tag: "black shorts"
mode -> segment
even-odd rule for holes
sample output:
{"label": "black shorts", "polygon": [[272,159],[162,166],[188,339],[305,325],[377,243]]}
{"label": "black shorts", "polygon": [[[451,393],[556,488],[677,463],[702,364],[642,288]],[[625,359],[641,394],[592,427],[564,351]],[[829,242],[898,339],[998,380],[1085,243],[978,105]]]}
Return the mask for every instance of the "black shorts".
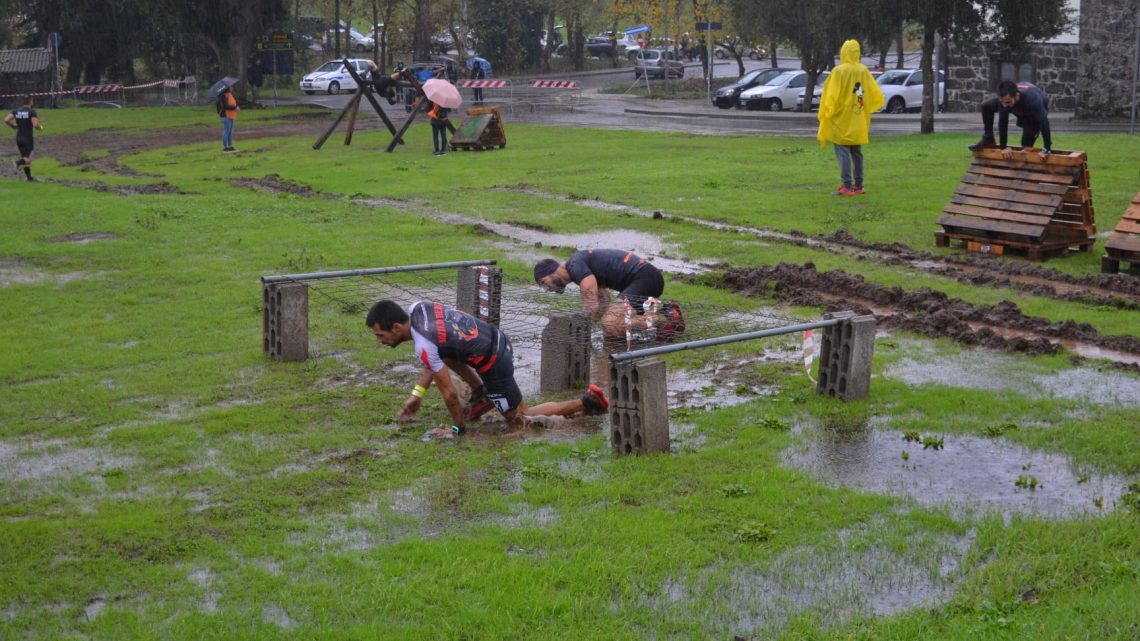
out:
{"label": "black shorts", "polygon": [[32,154],[34,147],[33,141],[30,140],[26,141],[17,140],[17,146],[21,157],[26,158],[30,158]]}
{"label": "black shorts", "polygon": [[506,414],[515,409],[522,403],[522,397],[521,392],[514,378],[513,365],[513,353],[509,338],[503,333],[501,343],[494,362],[486,371],[477,371],[484,385],[484,391],[488,399],[493,403],[500,413]]}
{"label": "black shorts", "polygon": [[616,296],[620,300],[627,299],[638,314],[644,313],[644,302],[647,298],[654,297],[658,298],[663,294],[664,284],[662,273],[656,267],[646,264],[636,274],[634,280]]}

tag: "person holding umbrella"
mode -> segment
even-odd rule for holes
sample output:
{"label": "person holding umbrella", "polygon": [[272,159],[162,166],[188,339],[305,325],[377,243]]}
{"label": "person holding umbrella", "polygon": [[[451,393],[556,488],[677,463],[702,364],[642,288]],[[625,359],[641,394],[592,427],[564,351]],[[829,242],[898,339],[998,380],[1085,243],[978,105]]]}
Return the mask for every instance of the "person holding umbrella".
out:
{"label": "person holding umbrella", "polygon": [[216,110],[222,125],[222,131],[223,153],[236,152],[232,141],[234,121],[239,110],[236,98],[232,94],[231,87],[240,80],[235,77],[225,77],[210,87],[207,99],[214,101]]}
{"label": "person holding umbrella", "polygon": [[[470,68],[470,78],[473,80],[482,80],[486,78],[486,74],[480,58],[469,59],[468,64]],[[483,105],[483,89],[476,86],[473,90],[474,101],[476,105]]]}
{"label": "person holding umbrella", "polygon": [[428,113],[432,127],[434,155],[441,156],[446,153],[448,124],[448,109],[459,107],[462,103],[462,99],[456,87],[445,79],[433,78],[423,84],[424,95],[431,103]]}

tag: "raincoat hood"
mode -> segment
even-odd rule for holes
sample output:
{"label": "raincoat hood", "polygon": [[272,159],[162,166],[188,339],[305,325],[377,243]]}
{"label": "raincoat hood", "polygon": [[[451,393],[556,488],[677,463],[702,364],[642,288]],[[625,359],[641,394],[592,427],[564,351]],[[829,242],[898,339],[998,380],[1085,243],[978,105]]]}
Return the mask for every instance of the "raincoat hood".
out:
{"label": "raincoat hood", "polygon": [[861,59],[861,49],[857,40],[851,39],[844,42],[841,48],[840,55],[840,62],[846,64],[859,64]]}

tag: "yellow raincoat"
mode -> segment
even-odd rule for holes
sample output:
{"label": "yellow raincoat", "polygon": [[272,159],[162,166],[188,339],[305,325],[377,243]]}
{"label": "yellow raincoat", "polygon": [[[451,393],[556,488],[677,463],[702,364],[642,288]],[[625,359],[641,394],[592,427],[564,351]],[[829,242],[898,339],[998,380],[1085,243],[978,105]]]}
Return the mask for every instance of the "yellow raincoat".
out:
{"label": "yellow raincoat", "polygon": [[822,90],[818,114],[819,126],[817,135],[821,148],[829,141],[835,144],[851,146],[868,144],[871,114],[881,109],[884,103],[884,98],[880,88],[868,69],[860,62],[861,52],[859,43],[853,39],[843,43],[840,54],[841,64],[835,67],[825,82]]}

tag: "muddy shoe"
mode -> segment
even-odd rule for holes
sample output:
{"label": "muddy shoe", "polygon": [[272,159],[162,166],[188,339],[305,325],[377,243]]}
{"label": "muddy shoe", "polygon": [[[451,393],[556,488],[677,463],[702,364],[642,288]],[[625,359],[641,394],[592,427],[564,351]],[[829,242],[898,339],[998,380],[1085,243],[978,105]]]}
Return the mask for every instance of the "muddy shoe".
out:
{"label": "muddy shoe", "polygon": [[680,310],[679,304],[675,301],[669,301],[663,305],[661,314],[665,321],[657,331],[656,336],[657,341],[662,342],[669,342],[673,340],[685,331],[686,325]]}
{"label": "muddy shoe", "polygon": [[995,146],[995,141],[993,137],[989,136],[983,136],[978,142],[968,146],[968,149],[973,152],[979,151],[986,148]]}
{"label": "muddy shoe", "polygon": [[604,413],[608,408],[609,402],[603,390],[597,384],[590,384],[582,398],[582,402],[586,414],[595,415]]}

